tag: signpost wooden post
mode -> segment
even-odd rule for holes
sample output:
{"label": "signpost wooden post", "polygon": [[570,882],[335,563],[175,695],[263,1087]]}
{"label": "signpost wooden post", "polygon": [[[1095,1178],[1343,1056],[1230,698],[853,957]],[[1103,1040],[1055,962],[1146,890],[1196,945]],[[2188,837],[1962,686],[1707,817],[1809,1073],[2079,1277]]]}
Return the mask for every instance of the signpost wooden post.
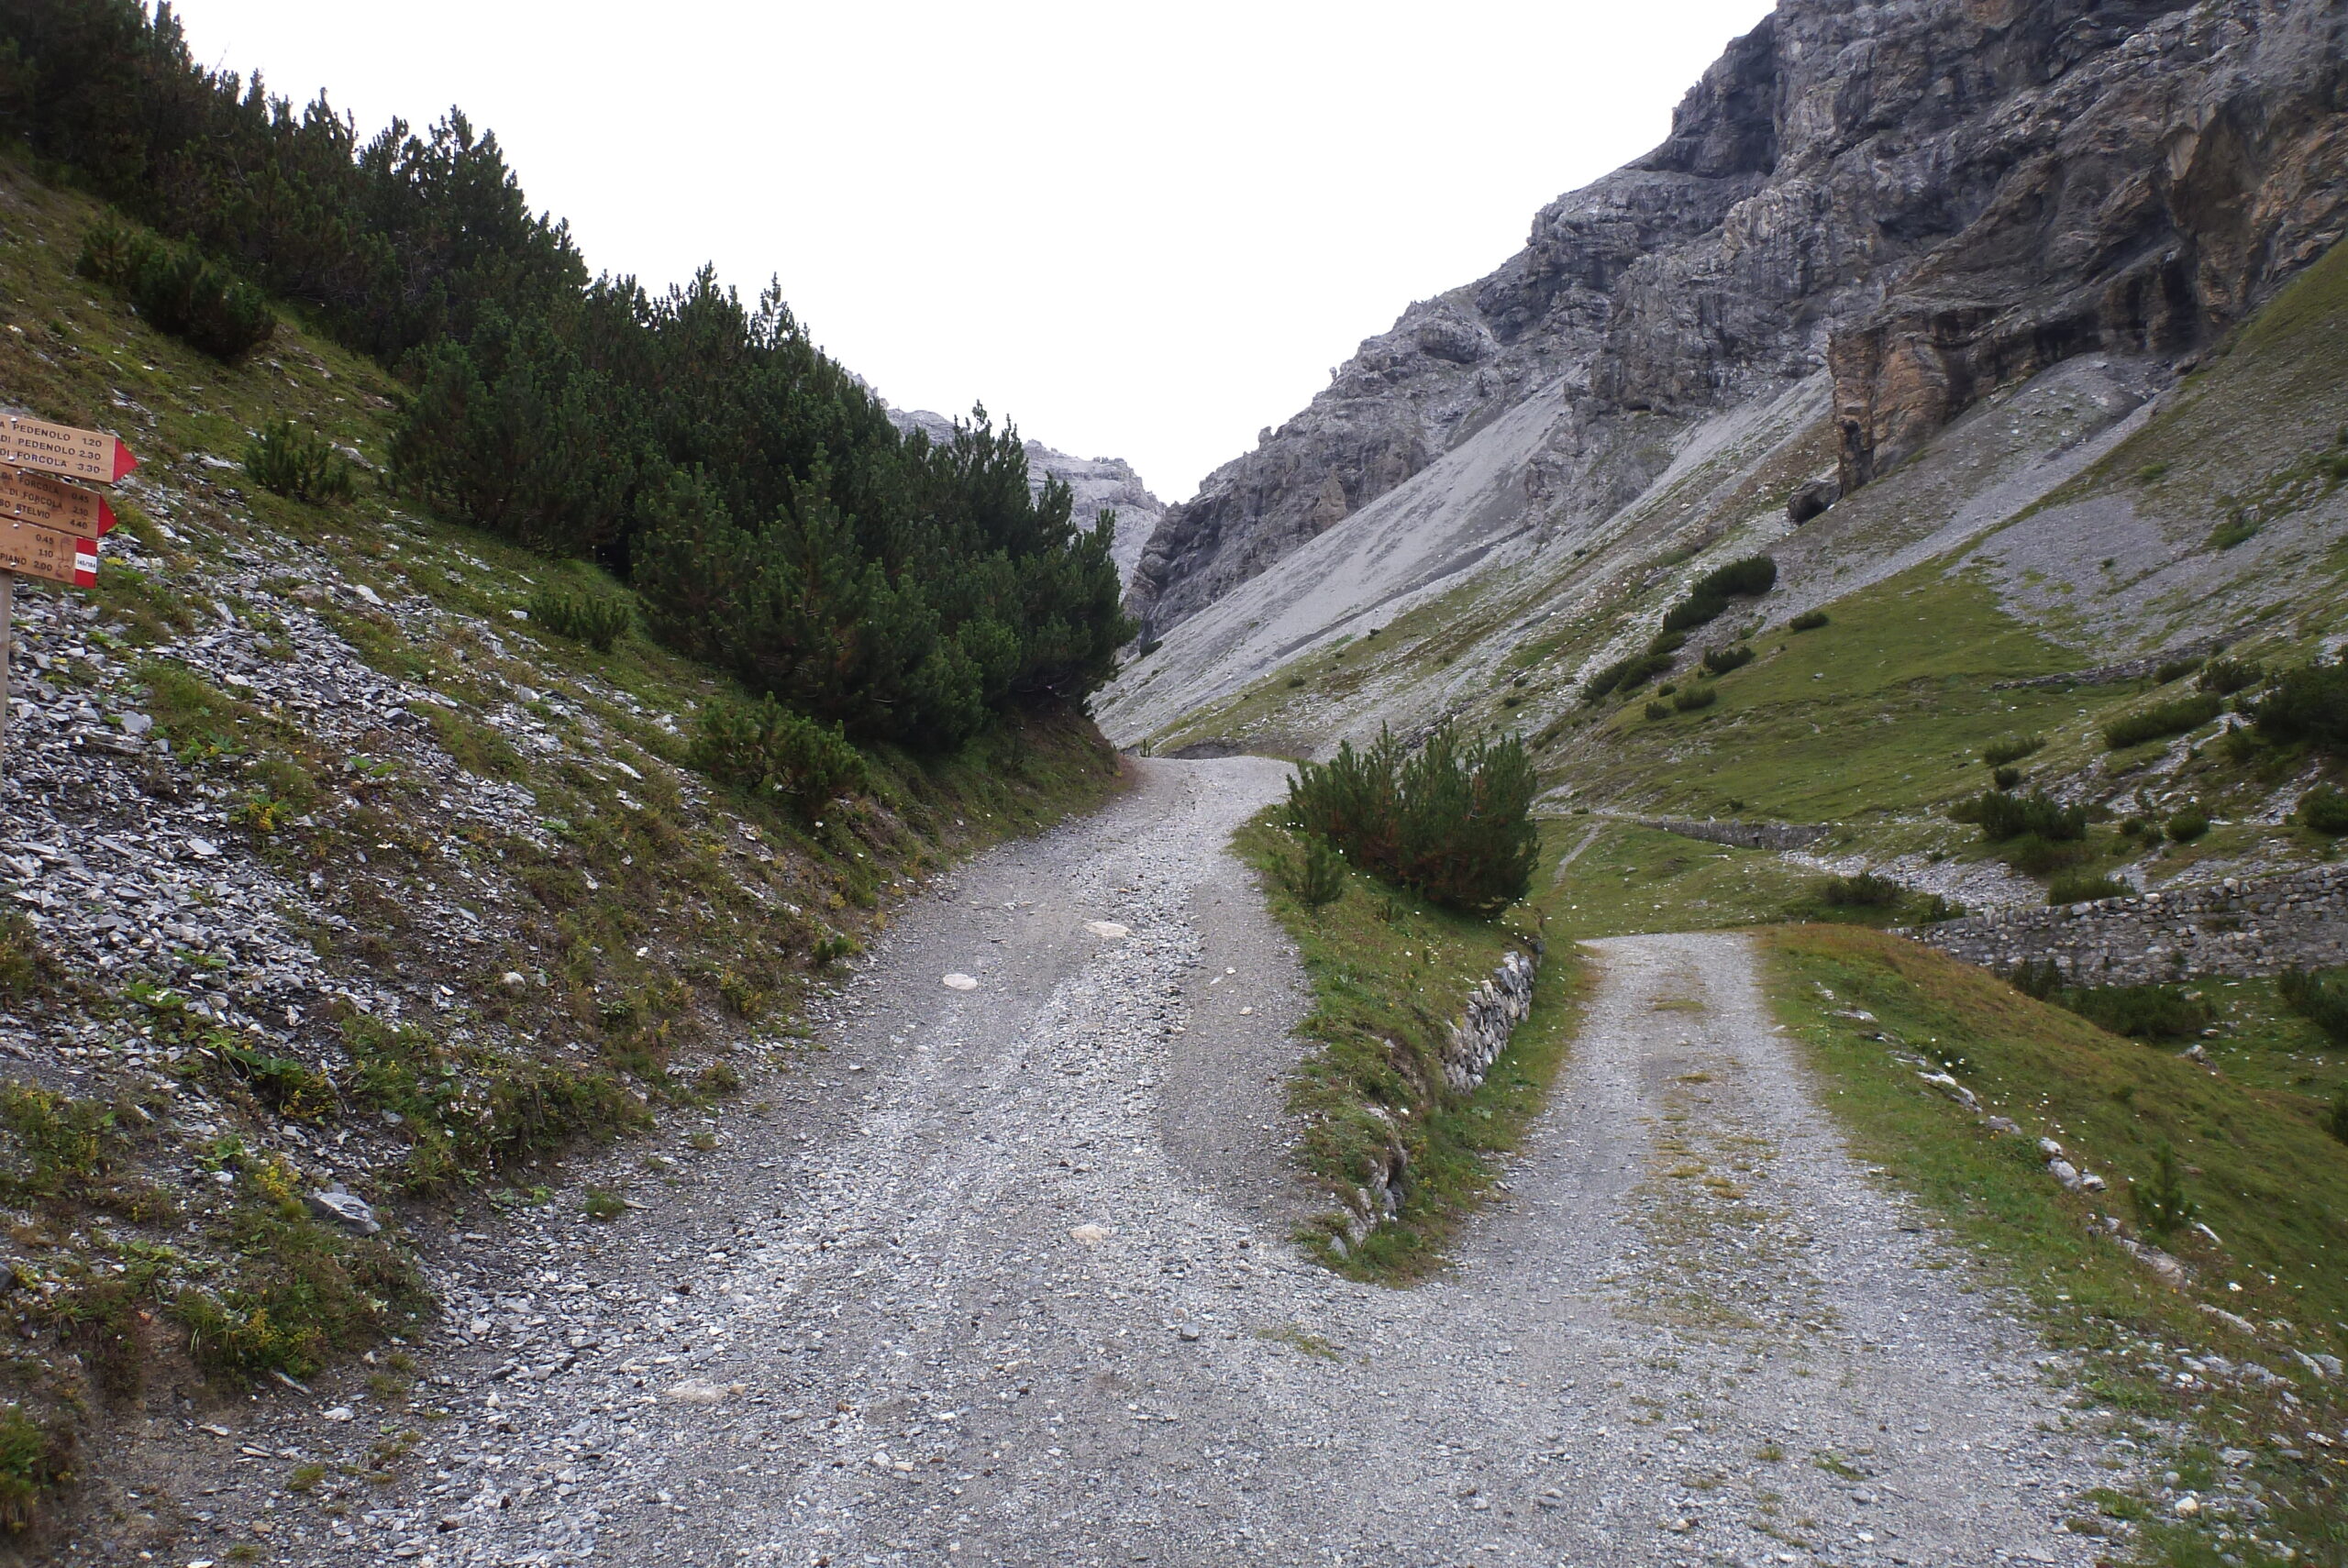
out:
{"label": "signpost wooden post", "polygon": [[6,728],[12,714],[13,598],[16,577],[20,574],[79,587],[94,586],[99,554],[98,538],[115,525],[116,517],[103,496],[68,480],[111,485],[135,469],[138,459],[112,435],[14,414],[0,414],[0,767],[5,767]]}

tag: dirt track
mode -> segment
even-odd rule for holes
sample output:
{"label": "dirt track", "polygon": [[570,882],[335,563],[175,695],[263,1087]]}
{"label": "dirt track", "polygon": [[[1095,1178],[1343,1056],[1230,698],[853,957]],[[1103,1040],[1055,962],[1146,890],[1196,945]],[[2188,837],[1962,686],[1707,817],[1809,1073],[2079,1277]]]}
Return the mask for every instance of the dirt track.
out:
{"label": "dirt track", "polygon": [[2059,1527],[2078,1490],[2099,1482],[2091,1437],[2051,1434],[2070,1414],[2032,1365],[2041,1350],[1998,1297],[1847,1159],[1757,996],[1752,952],[1735,936],[1651,936],[1594,944],[1600,981],[1582,1035],[1501,1206],[1479,1220],[1456,1275],[1409,1292],[1356,1286],[1299,1259],[1286,1239],[1302,1197],[1282,1172],[1278,1088],[1302,998],[1292,958],[1224,845],[1233,826],[1281,787],[1276,763],[1146,763],[1139,788],[1099,816],[988,856],[906,918],[825,1025],[830,1048],[770,1119],[747,1122],[659,1207],[625,1218],[595,1257],[557,1237],[448,1375],[456,1419],[430,1432],[404,1496],[292,1555],[330,1562],[395,1551],[424,1562],[1431,1564],[2092,1562],[2092,1546]]}

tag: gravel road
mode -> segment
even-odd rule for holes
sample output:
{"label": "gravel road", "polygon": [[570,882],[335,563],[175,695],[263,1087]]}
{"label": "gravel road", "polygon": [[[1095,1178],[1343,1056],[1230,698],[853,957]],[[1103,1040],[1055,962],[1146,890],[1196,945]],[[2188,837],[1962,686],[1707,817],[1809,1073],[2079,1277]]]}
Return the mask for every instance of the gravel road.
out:
{"label": "gravel road", "polygon": [[1523,1564],[2093,1562],[2092,1543],[2060,1528],[2078,1492],[2104,1479],[2097,1441],[2045,1381],[2040,1347],[2006,1301],[1845,1155],[1758,996],[1750,949],[1733,935],[1640,937],[1591,944],[1600,981],[1553,1104],[1451,1276],[1407,1292],[1352,1285],[1299,1259],[1286,1238],[1304,1198],[1283,1171],[1279,1079],[1304,1001],[1293,955],[1223,847],[1233,826],[1281,789],[1277,763],[1146,762],[1138,786],[1101,815],[991,853],[906,916],[820,1027],[829,1051],[782,1081],[792,1099],[698,1162],[672,1196],[618,1222],[593,1256],[549,1238],[466,1352],[441,1367],[457,1417],[428,1432],[400,1493],[305,1549],[319,1562],[393,1553],[426,1563]]}

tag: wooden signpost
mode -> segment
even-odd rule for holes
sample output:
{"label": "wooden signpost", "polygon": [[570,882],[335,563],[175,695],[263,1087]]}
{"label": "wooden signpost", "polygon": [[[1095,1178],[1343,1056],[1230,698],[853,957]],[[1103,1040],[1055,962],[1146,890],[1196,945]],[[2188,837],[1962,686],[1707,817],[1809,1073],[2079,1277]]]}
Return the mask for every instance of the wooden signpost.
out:
{"label": "wooden signpost", "polygon": [[116,517],[103,496],[68,480],[111,485],[136,468],[138,459],[114,436],[20,415],[0,414],[0,761],[4,761],[6,728],[12,707],[11,661],[15,578],[19,574],[78,587],[94,586],[99,556],[98,539],[116,524]]}

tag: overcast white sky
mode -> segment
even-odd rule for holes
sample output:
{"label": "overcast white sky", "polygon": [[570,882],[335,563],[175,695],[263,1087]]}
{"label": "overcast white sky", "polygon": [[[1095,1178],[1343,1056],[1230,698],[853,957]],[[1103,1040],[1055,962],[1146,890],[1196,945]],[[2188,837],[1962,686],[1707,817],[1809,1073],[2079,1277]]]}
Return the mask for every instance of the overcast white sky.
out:
{"label": "overcast white sky", "polygon": [[1478,278],[1521,247],[1534,211],[1658,142],[1676,102],[1726,42],[1767,14],[1765,0],[1193,0],[1177,5],[731,0],[548,4],[494,0],[183,0],[180,9],[196,56],[305,101],[320,86],[369,133],[395,115],[426,123],[455,104],[499,137],[534,205],[569,219],[591,265],[665,286],[709,259],[748,296],[774,274],[815,338],[896,404],[959,413],[980,399],[1031,436],[1083,456],[1124,456],[1169,502],[1301,406],[1363,337],[1383,331],[1408,303]]}

